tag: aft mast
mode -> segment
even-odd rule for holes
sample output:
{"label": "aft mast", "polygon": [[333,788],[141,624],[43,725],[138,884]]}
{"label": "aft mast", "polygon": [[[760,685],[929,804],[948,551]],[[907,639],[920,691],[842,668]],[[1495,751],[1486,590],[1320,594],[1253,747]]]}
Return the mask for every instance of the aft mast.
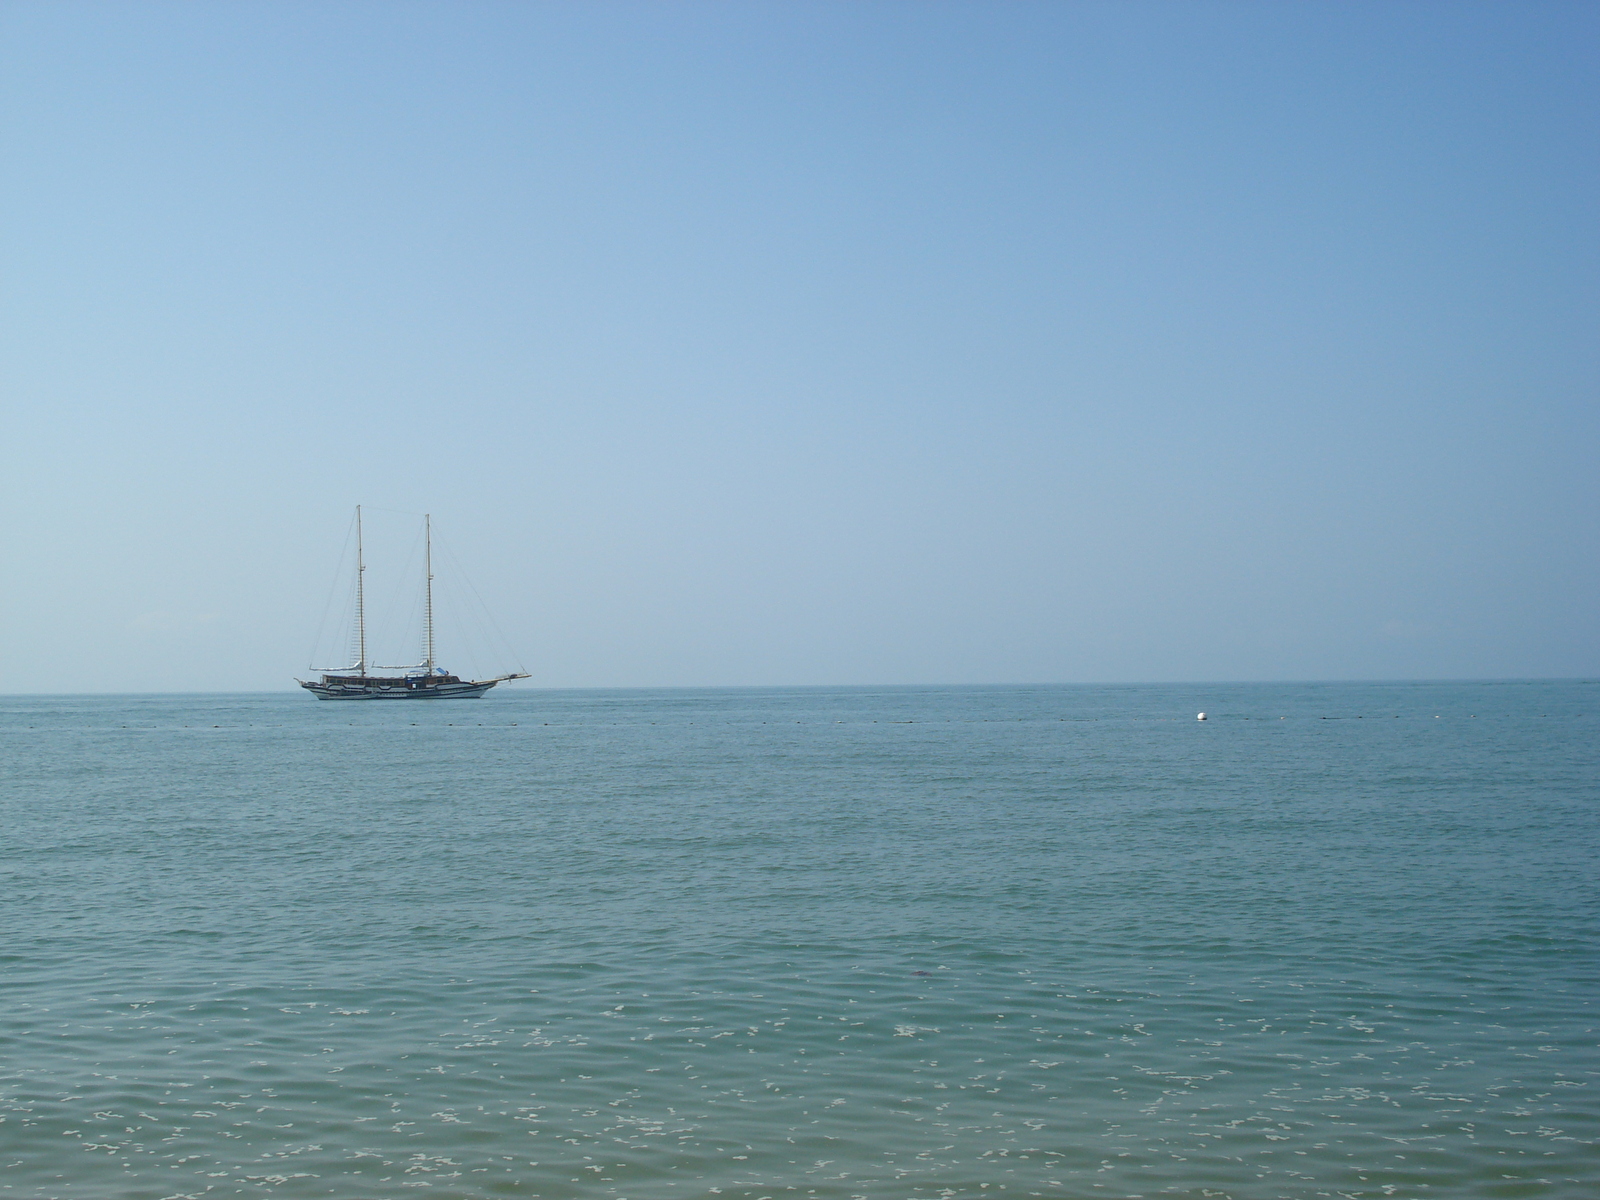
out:
{"label": "aft mast", "polygon": [[434,673],[434,631],[432,590],[433,574],[431,568],[431,514],[425,514],[425,611],[424,616],[425,660],[424,664],[429,677]]}
{"label": "aft mast", "polygon": [[361,507],[358,503],[356,511],[357,561],[356,606],[357,660],[355,666],[358,676],[367,676],[367,658],[364,610],[364,556],[363,552]]}

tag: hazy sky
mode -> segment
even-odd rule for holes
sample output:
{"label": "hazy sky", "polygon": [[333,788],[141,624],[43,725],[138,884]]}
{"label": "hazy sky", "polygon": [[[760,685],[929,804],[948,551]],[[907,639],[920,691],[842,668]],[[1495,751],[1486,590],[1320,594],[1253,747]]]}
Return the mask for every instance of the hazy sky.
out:
{"label": "hazy sky", "polygon": [[0,691],[273,690],[305,670],[355,503],[373,505],[375,550],[391,570],[417,523],[384,510],[429,511],[540,686],[1600,676],[1600,411],[1597,400],[1600,7],[1590,3],[469,3],[11,3],[0,4],[0,504]]}

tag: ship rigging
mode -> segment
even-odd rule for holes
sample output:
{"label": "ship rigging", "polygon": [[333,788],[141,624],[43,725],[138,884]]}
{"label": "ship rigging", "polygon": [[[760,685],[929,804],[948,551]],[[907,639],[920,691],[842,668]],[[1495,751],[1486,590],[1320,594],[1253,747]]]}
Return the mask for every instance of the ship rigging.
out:
{"label": "ship rigging", "polygon": [[[368,660],[365,582],[365,562],[361,506],[357,505],[355,516],[356,554],[355,590],[354,661],[348,668],[312,668],[321,673],[317,681],[295,680],[320,700],[423,699],[478,698],[502,682],[530,677],[526,672],[514,672],[480,680],[464,680],[436,664],[435,641],[431,515],[424,515],[424,545],[423,662],[401,667],[372,666]],[[398,671],[403,674],[386,675],[373,672]]]}

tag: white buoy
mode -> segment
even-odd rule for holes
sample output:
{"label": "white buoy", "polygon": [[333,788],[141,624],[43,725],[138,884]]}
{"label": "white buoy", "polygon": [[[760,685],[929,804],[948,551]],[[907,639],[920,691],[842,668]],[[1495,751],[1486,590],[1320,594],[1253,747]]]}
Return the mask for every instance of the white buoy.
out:
{"label": "white buoy", "polygon": [[1201,711],[1197,716],[1197,720],[1203,721],[1207,720],[1207,714]]}

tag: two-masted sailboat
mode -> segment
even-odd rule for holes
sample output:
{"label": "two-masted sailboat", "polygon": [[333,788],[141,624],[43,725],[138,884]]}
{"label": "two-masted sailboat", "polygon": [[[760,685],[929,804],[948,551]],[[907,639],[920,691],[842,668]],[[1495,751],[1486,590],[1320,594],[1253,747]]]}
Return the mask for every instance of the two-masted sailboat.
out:
{"label": "two-masted sailboat", "polygon": [[[362,537],[361,508],[357,505],[355,517],[356,553],[354,663],[346,669],[312,668],[321,672],[319,681],[297,680],[301,686],[321,700],[419,699],[478,698],[501,682],[530,677],[524,672],[509,673],[484,680],[463,680],[435,664],[431,515],[424,516],[423,662],[403,667],[368,666],[364,576],[366,570]],[[380,675],[371,671],[400,671],[400,675]]]}

